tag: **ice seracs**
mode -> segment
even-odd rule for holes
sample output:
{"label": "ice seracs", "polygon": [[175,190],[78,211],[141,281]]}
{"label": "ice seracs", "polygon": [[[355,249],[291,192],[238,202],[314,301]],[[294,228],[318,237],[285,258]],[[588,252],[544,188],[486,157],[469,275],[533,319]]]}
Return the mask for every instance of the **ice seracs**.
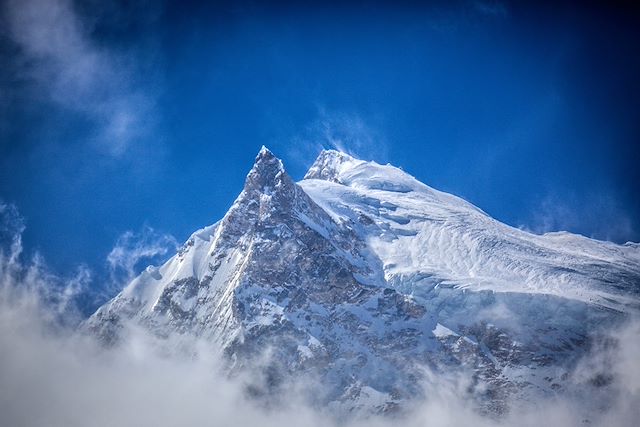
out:
{"label": "ice seracs", "polygon": [[222,220],[194,233],[176,255],[160,267],[150,267],[89,319],[86,327],[107,341],[117,340],[129,321],[162,337],[174,334],[203,338],[216,343],[228,358],[230,371],[258,369],[254,384],[248,385],[253,395],[268,399],[291,378],[306,374],[320,379],[321,389],[312,393],[319,403],[336,405],[347,410],[391,411],[421,396],[424,369],[440,372],[471,370],[474,374],[469,394],[486,410],[499,413],[514,396],[555,393],[569,386],[572,368],[588,348],[594,332],[619,323],[639,309],[640,249],[637,245],[616,245],[567,234],[536,235],[502,224],[462,199],[427,186],[396,167],[359,160],[334,150],[322,151],[301,182],[293,182],[279,159],[262,147],[238,197]]}

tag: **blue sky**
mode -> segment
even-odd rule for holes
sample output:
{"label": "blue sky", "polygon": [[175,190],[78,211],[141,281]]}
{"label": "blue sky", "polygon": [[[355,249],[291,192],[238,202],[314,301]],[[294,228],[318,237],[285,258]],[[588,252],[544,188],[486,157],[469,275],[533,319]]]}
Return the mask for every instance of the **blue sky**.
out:
{"label": "blue sky", "polygon": [[168,251],[148,249],[182,242],[192,231],[220,219],[238,194],[257,151],[264,144],[283,160],[292,177],[300,179],[322,147],[340,147],[362,158],[397,165],[433,187],[462,196],[505,223],[539,232],[563,229],[614,242],[640,241],[639,169],[640,95],[637,13],[620,7],[575,7],[560,2],[553,7],[494,1],[433,2],[420,5],[394,2],[352,2],[294,5],[259,2],[210,3],[170,2],[117,2],[50,0],[6,0],[0,9],[0,200],[16,205],[27,225],[23,239],[28,253],[40,252],[56,271],[65,271],[81,263],[104,273],[123,254],[167,256]]}

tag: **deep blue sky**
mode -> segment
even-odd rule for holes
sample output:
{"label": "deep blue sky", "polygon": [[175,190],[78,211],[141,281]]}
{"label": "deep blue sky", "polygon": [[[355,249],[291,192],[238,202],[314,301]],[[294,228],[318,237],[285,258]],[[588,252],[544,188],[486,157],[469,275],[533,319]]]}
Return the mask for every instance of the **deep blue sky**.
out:
{"label": "deep blue sky", "polygon": [[192,231],[220,219],[235,198],[261,144],[283,159],[293,178],[300,179],[321,147],[339,146],[363,158],[396,164],[431,186],[460,195],[503,222],[539,232],[563,229],[617,242],[640,241],[639,159],[640,95],[639,14],[622,6],[544,7],[497,1],[436,2],[419,6],[394,2],[354,2],[347,5],[278,5],[255,2],[204,5],[185,2],[74,2],[59,0],[18,0],[0,2],[0,198],[16,205],[26,220],[25,244],[28,254],[38,249],[59,272],[83,262],[96,270],[104,269],[106,256],[122,233],[148,226],[184,241]]}

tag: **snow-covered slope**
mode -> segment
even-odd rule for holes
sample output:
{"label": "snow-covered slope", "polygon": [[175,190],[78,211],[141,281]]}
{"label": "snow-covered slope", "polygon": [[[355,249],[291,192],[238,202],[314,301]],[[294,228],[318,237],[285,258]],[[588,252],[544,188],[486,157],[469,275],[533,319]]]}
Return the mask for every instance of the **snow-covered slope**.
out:
{"label": "snow-covered slope", "polygon": [[174,334],[193,335],[217,342],[230,360],[230,370],[256,368],[265,374],[249,387],[258,395],[271,395],[291,375],[317,376],[326,387],[314,391],[317,400],[346,407],[388,411],[421,395],[424,368],[438,372],[464,368],[474,373],[472,393],[486,410],[501,411],[509,398],[560,392],[578,358],[586,352],[593,334],[640,311],[640,247],[636,244],[616,245],[566,233],[536,235],[502,224],[461,198],[432,189],[395,167],[362,161],[335,151],[323,151],[300,183],[294,183],[271,152],[262,148],[240,194],[222,221],[194,233],[181,250],[161,267],[150,267],[90,318],[86,326],[108,341],[118,339],[122,325],[132,320],[162,337]]}
{"label": "snow-covered slope", "polygon": [[630,308],[638,308],[638,298],[628,296],[630,291],[637,291],[640,268],[640,252],[636,244],[621,245],[594,240],[564,232],[536,235],[500,223],[464,200],[428,187],[395,167],[357,160],[343,153],[324,150],[300,184],[307,194],[337,221],[348,220],[366,225],[359,228],[360,234],[383,263],[386,279],[413,284],[406,292],[423,292],[434,279],[462,288],[503,292],[544,293],[596,304],[616,310],[626,311]]}

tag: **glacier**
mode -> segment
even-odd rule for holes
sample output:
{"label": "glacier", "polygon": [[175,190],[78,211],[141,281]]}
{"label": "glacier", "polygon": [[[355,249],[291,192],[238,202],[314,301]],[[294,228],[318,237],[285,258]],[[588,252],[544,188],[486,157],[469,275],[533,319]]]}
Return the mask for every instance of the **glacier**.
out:
{"label": "glacier", "polygon": [[[150,266],[87,320],[85,328],[108,345],[124,338],[125,327],[132,323],[160,337],[188,336],[214,343],[224,355],[230,375],[250,369],[260,373],[246,388],[255,398],[272,399],[290,378],[316,378],[309,393],[316,403],[348,411],[395,412],[424,397],[429,374],[465,372],[471,377],[468,393],[480,410],[495,414],[504,413],[512,402],[567,392],[572,385],[573,370],[599,337],[640,313],[640,244],[619,245],[560,231],[539,235],[503,224],[462,198],[433,189],[396,167],[358,159],[336,150],[323,150],[301,181],[294,182],[279,159],[262,147],[239,195],[222,220],[195,232],[172,258],[159,267]],[[593,372],[592,387],[603,386],[602,373]]]}

